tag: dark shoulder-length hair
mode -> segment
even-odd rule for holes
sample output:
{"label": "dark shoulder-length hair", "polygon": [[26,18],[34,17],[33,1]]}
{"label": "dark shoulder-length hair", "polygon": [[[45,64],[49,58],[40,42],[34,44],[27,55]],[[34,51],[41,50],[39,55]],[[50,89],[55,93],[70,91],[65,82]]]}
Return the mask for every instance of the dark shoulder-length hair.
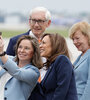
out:
{"label": "dark shoulder-length hair", "polygon": [[46,33],[42,36],[41,41],[45,36],[49,36],[51,44],[51,48],[52,48],[51,52],[51,56],[49,57],[48,58],[46,64],[45,62],[46,67],[50,67],[48,66],[58,57],[56,56],[63,55],[64,55],[68,57],[69,58],[70,58],[69,53],[68,47],[66,42],[65,38],[57,33]]}
{"label": "dark shoulder-length hair", "polygon": [[21,43],[22,40],[29,40],[31,43],[34,50],[34,53],[30,63],[32,63],[32,65],[33,65],[40,69],[43,65],[42,60],[40,55],[40,51],[39,46],[37,39],[28,35],[24,35],[20,37],[17,42],[15,46],[15,53],[16,57],[15,60],[18,64],[19,63],[19,59],[17,53],[18,48],[20,43]]}

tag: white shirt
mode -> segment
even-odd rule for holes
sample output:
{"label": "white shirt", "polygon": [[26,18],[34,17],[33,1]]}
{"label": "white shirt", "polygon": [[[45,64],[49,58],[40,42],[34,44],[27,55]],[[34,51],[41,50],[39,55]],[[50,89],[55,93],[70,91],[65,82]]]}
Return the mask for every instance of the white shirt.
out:
{"label": "white shirt", "polygon": [[38,39],[32,32],[31,30],[29,33],[29,35],[36,38],[37,39]]}
{"label": "white shirt", "polygon": [[46,67],[42,67],[44,68],[40,69],[41,81],[42,81],[47,71]]}

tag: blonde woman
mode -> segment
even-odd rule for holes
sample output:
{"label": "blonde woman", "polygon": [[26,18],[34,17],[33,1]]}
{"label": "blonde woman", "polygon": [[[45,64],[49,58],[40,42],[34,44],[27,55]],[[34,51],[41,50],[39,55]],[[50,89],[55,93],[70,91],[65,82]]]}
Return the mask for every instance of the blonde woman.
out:
{"label": "blonde woman", "polygon": [[77,90],[78,100],[90,100],[90,26],[87,22],[81,21],[83,22],[79,22],[73,25],[70,30],[69,34],[71,39],[72,39],[74,44],[78,50],[82,52],[78,57],[74,63],[73,65],[74,65],[75,78],[76,82],[76,86]]}

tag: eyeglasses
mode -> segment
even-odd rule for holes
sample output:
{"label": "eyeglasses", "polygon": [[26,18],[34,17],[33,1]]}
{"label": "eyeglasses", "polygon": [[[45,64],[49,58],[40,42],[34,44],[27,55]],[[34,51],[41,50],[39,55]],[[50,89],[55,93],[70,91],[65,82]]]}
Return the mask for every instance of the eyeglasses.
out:
{"label": "eyeglasses", "polygon": [[29,19],[31,23],[31,24],[35,25],[36,23],[36,21],[39,25],[43,25],[45,21],[46,22],[48,20],[39,20],[33,19]]}

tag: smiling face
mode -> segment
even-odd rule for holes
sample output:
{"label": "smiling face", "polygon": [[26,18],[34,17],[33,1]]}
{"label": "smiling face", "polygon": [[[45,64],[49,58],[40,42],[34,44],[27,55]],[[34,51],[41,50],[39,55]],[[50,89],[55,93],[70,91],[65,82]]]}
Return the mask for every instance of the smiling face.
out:
{"label": "smiling face", "polygon": [[74,34],[72,40],[73,38],[73,42],[75,46],[76,46],[79,51],[82,51],[82,53],[85,53],[90,47],[88,43],[88,37],[83,34],[82,33],[80,30],[77,30]]}
{"label": "smiling face", "polygon": [[47,19],[45,17],[45,12],[39,11],[40,12],[36,12],[32,13],[32,15],[29,21],[29,24],[32,31],[34,35],[38,38],[40,38],[40,37],[44,32],[49,25],[50,25],[51,21],[49,20],[48,22]]}
{"label": "smiling face", "polygon": [[24,39],[24,40],[21,41],[18,47],[17,52],[19,60],[19,63],[21,61],[25,62],[30,63],[31,60],[33,56],[34,51],[31,43],[29,40]]}
{"label": "smiling face", "polygon": [[40,50],[41,56],[47,58],[48,59],[51,55],[51,51],[52,51],[50,39],[48,35],[44,37],[41,42],[40,46]]}

